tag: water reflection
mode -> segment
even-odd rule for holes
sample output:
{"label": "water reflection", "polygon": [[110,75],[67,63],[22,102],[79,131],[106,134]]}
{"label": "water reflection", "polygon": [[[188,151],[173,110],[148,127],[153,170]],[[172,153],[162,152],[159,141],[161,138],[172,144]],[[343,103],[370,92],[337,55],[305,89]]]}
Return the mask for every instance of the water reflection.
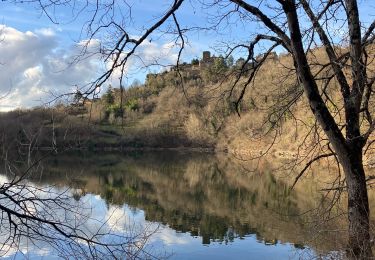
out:
{"label": "water reflection", "polygon": [[[123,230],[126,226],[127,221],[152,225],[162,225],[162,229],[151,239],[154,246],[173,251],[177,259],[188,258],[216,259],[226,256],[239,256],[236,258],[271,258],[275,257],[298,258],[304,255],[310,257],[316,253],[325,255],[344,245],[345,237],[326,232],[322,237],[312,230],[309,216],[303,213],[317,205],[322,196],[314,192],[316,188],[314,183],[304,184],[300,190],[291,192],[287,183],[274,175],[268,164],[259,165],[256,171],[250,172],[241,165],[227,158],[220,158],[207,154],[191,154],[171,152],[151,152],[147,153],[117,154],[69,154],[46,160],[44,164],[43,176],[37,181],[46,184],[56,184],[61,187],[71,186],[75,201],[96,200],[93,204],[104,205],[105,209],[98,210],[95,214],[111,216],[109,223],[113,229]],[[329,223],[334,226],[339,223]]]}

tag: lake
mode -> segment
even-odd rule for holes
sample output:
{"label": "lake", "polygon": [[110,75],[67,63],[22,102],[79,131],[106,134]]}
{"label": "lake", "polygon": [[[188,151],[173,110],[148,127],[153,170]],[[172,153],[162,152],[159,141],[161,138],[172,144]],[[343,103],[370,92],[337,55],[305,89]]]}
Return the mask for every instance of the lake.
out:
{"label": "lake", "polygon": [[[145,230],[151,233],[144,245],[151,258],[188,259],[307,259],[319,257],[338,257],[342,255],[346,239],[346,222],[340,206],[330,207],[330,211],[325,210],[331,201],[325,196],[327,192],[318,192],[320,184],[314,176],[299,183],[294,190],[290,190],[291,177],[288,173],[276,171],[273,162],[246,162],[229,158],[225,155],[215,155],[204,153],[193,153],[170,151],[107,153],[76,153],[64,154],[43,160],[38,174],[30,176],[29,182],[39,187],[52,187],[59,192],[68,190],[73,204],[89,210],[89,214],[98,221],[103,221],[113,232],[141,232]],[[4,259],[58,259],[56,252],[47,243],[31,244],[24,238],[20,243],[19,249],[10,247],[3,251]],[[3,176],[1,180],[5,182],[7,177]]]}

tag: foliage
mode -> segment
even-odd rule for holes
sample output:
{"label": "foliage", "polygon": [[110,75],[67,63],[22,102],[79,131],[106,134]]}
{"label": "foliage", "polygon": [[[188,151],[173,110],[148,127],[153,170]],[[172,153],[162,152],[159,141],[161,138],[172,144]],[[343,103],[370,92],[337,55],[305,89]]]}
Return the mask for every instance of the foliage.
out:
{"label": "foliage", "polygon": [[131,111],[135,111],[139,110],[139,104],[137,99],[132,99],[127,101],[125,106],[127,109],[127,110]]}
{"label": "foliage", "polygon": [[78,89],[77,91],[74,95],[73,99],[73,103],[77,103],[81,101],[82,101],[83,95]]}
{"label": "foliage", "polygon": [[231,55],[225,59],[225,63],[228,68],[229,68],[233,67],[234,63],[234,59],[232,55]]}
{"label": "foliage", "polygon": [[195,58],[196,59],[192,59],[191,64],[194,65],[199,65],[199,59]]}
{"label": "foliage", "polygon": [[114,104],[115,100],[115,99],[112,86],[109,86],[107,91],[103,96],[104,101],[107,106],[110,106]]}

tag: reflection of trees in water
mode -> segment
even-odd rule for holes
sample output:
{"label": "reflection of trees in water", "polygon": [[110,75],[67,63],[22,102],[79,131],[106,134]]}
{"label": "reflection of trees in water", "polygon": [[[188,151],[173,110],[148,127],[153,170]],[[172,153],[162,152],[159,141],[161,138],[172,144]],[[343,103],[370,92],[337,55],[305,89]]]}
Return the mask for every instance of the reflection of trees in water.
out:
{"label": "reflection of trees in water", "polygon": [[[67,176],[58,176],[62,180],[63,188],[53,185],[44,185],[38,181],[42,176],[43,172],[38,161],[30,163],[17,162],[20,168],[16,167],[14,163],[4,160],[3,167],[0,177],[0,209],[2,213],[0,229],[0,257],[19,258],[33,258],[39,256],[59,257],[69,259],[84,259],[121,258],[138,259],[163,257],[164,253],[157,252],[147,245],[148,241],[157,229],[132,226],[128,225],[126,229],[119,227],[113,217],[116,212],[101,209],[100,201],[92,207],[89,201],[95,197],[91,195],[80,201],[81,196],[85,194],[85,187],[87,183],[86,179]],[[72,189],[67,189],[66,180]],[[52,165],[58,166],[56,159]],[[73,169],[72,173],[77,173]]]}
{"label": "reflection of trees in water", "polygon": [[[61,182],[63,186],[69,179],[71,186],[80,191],[99,194],[110,204],[125,204],[145,210],[146,220],[155,221],[168,225],[179,232],[188,232],[193,236],[201,236],[204,245],[214,241],[227,243],[239,238],[252,234],[256,236],[257,240],[269,245],[280,242],[292,242],[299,248],[308,242],[311,235],[310,226],[305,223],[312,220],[306,215],[299,215],[317,205],[319,196],[313,196],[308,188],[304,191],[290,192],[289,186],[281,180],[276,178],[265,164],[258,172],[250,173],[227,159],[217,159],[212,156],[199,154],[185,155],[163,152],[132,156],[127,155],[119,156],[111,154],[97,155],[89,155],[81,161],[72,163],[71,160],[77,160],[77,156],[63,157],[56,163],[49,164],[45,181]],[[325,240],[318,236],[308,245],[324,250],[333,250],[337,245],[337,238],[324,233]],[[62,178],[58,176],[74,176],[74,178]],[[64,169],[65,165],[69,166],[69,170]]]}

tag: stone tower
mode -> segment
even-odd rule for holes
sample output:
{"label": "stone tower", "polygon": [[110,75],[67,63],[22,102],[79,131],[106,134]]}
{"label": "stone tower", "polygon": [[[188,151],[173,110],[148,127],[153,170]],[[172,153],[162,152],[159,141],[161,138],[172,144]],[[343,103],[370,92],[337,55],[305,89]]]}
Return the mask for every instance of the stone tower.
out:
{"label": "stone tower", "polygon": [[203,54],[203,60],[202,58],[203,62],[209,62],[211,59],[211,55],[210,51],[204,51]]}

